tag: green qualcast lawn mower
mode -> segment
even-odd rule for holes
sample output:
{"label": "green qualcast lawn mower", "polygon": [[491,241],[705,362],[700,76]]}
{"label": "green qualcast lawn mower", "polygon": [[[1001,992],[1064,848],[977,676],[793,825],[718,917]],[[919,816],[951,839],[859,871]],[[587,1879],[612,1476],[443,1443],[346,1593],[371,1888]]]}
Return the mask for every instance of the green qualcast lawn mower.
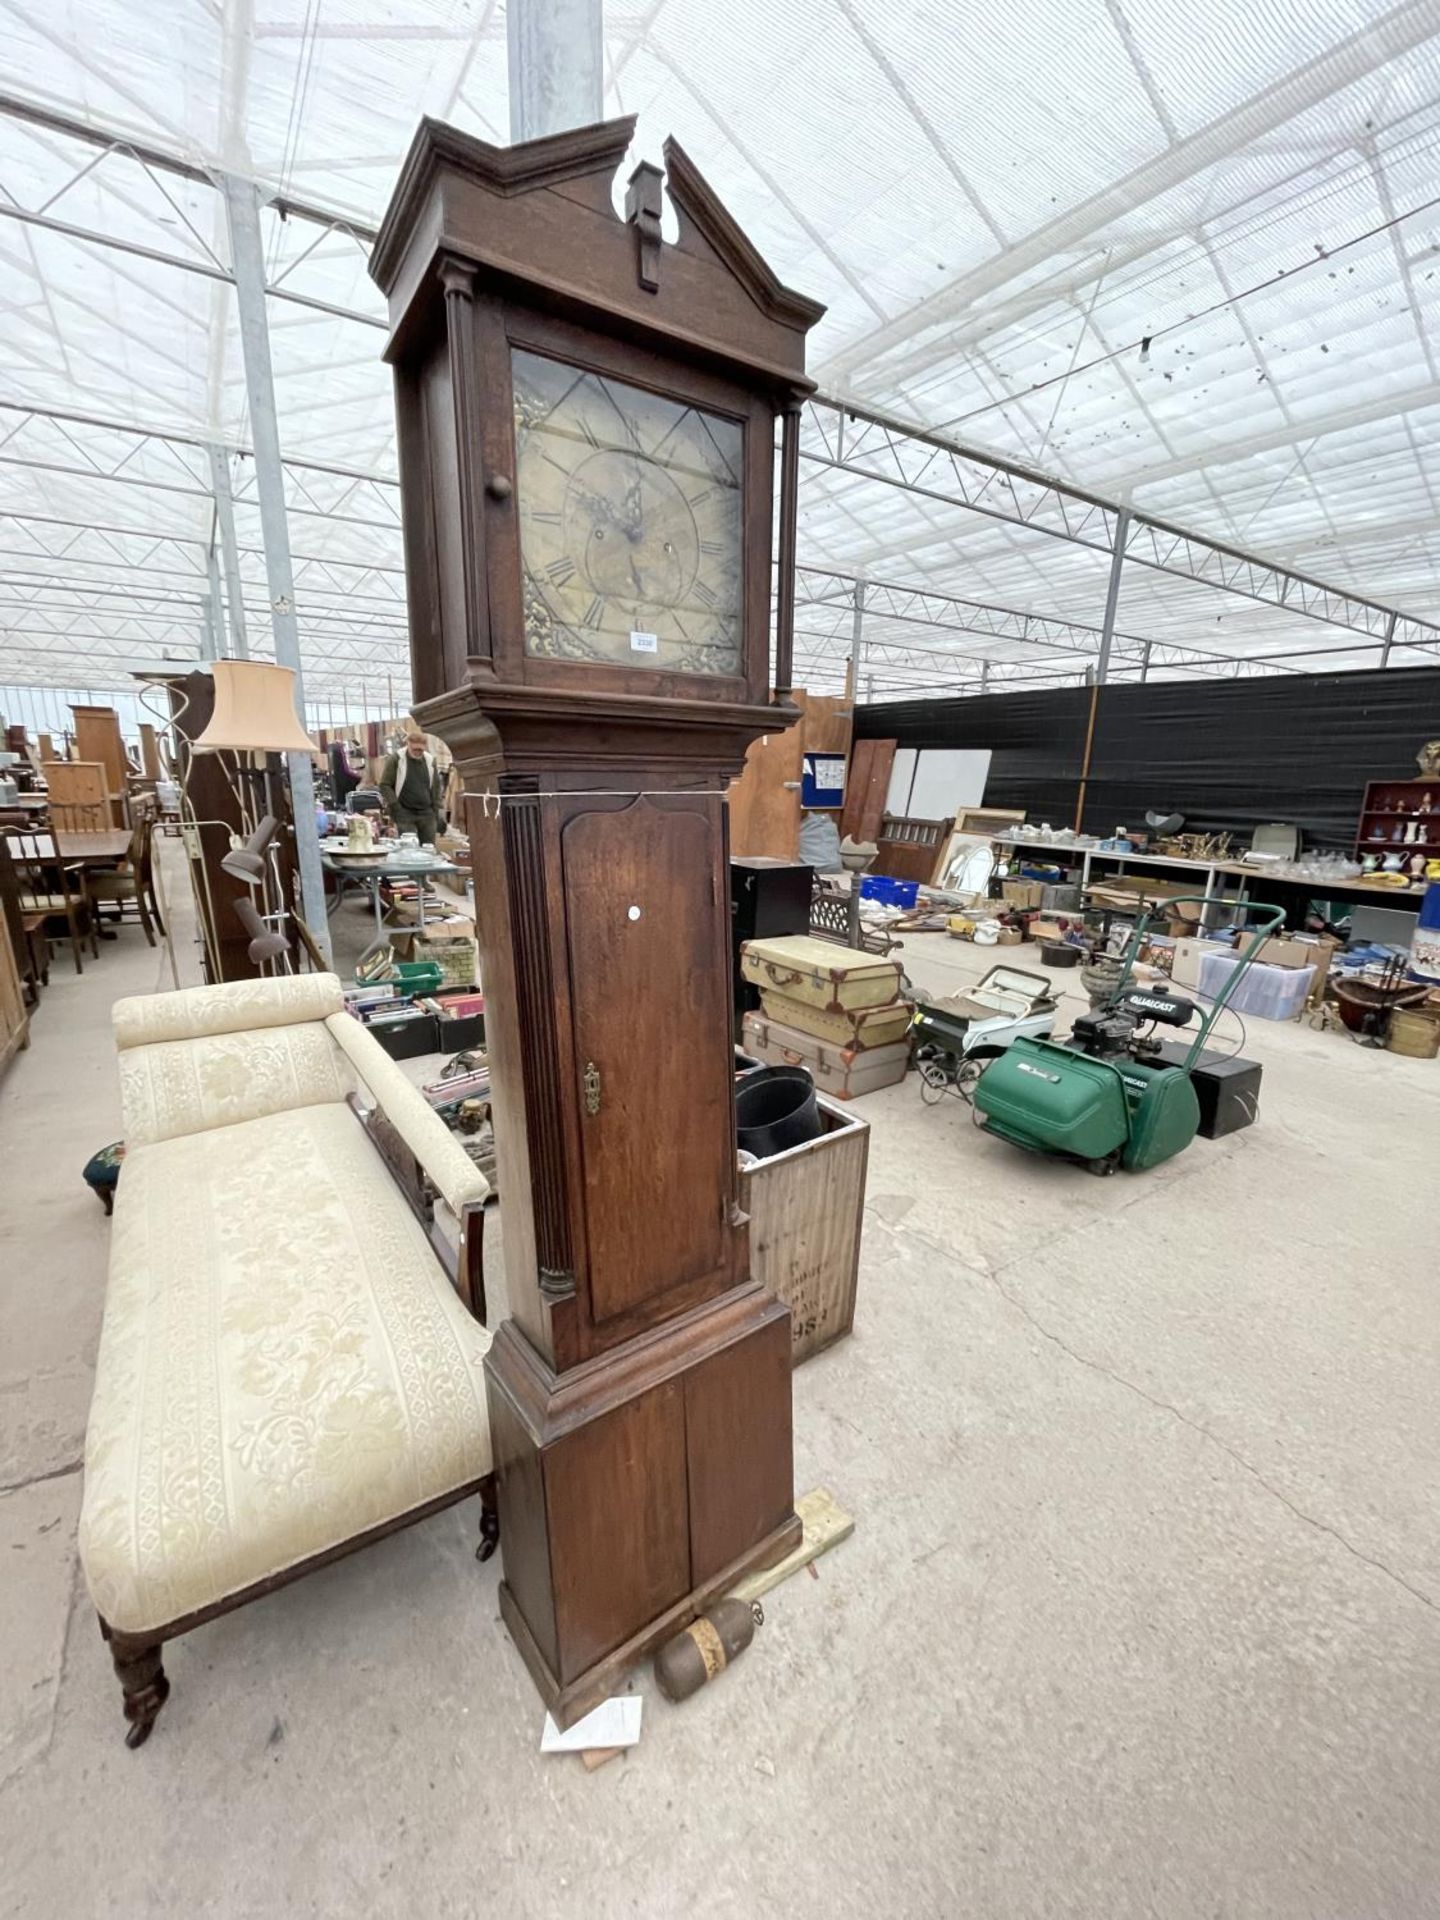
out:
{"label": "green qualcast lawn mower", "polygon": [[[1199,1008],[1177,994],[1127,986],[1154,914],[1141,915],[1128,946],[1119,982],[1105,1004],[1075,1020],[1068,1043],[1021,1037],[987,1067],[974,1088],[973,1101],[979,1125],[1024,1149],[1074,1159],[1098,1174],[1149,1168],[1171,1158],[1190,1144],[1200,1126],[1200,1108],[1191,1076],[1217,1020],[1265,939],[1284,922],[1283,909],[1239,903],[1262,916],[1240,961],[1208,1011],[1202,1012],[1196,1039],[1180,1064],[1163,1063],[1155,1026],[1187,1027]],[[1236,902],[1202,896],[1165,901],[1166,910],[1182,903],[1234,907]]]}

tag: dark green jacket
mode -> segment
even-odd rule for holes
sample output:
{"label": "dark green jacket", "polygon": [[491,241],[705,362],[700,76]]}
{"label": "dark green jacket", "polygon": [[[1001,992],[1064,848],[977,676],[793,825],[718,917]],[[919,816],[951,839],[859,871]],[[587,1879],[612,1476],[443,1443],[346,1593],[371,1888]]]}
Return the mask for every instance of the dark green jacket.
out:
{"label": "dark green jacket", "polygon": [[[398,803],[408,811],[422,812],[428,810],[444,816],[444,783],[433,756],[427,753],[422,761],[412,763],[408,753],[388,754],[381,771],[379,791],[387,809],[393,811]],[[410,791],[402,801],[400,796],[406,793],[406,784],[412,765],[421,768],[428,777],[429,800],[414,801],[419,782],[410,777]]]}

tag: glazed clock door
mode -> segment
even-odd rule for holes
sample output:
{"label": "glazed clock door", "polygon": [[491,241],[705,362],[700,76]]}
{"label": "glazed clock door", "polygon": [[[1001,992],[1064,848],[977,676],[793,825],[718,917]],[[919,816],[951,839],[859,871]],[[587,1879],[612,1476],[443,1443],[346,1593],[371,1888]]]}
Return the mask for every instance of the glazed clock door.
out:
{"label": "glazed clock door", "polygon": [[734,1187],[732,1072],[725,1000],[724,929],[715,879],[721,831],[718,796],[658,801],[642,795],[625,805],[575,814],[563,827],[561,844],[583,1184],[584,1250],[592,1319],[604,1340],[604,1323],[634,1314],[659,1296],[699,1284],[702,1296],[727,1284],[733,1232],[728,1203]]}

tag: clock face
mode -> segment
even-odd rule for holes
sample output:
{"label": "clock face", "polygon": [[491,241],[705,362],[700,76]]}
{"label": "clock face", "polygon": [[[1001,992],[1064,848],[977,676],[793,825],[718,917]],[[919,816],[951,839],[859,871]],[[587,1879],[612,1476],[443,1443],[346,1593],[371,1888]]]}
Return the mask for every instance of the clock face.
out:
{"label": "clock face", "polygon": [[512,354],[517,451],[517,501],[524,582],[525,646],[529,655],[708,675],[738,676],[741,670],[743,426],[732,419],[516,348]]}

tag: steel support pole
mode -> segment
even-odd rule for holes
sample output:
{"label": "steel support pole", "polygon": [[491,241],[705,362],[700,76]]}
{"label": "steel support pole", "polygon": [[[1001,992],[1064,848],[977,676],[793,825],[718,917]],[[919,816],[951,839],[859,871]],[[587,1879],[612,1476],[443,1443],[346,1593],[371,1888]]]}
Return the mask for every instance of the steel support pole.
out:
{"label": "steel support pole", "polygon": [[1391,610],[1388,616],[1379,663],[1381,670],[1389,666],[1397,621],[1397,614],[1395,610]]}
{"label": "steel support pole", "polygon": [[[268,333],[259,192],[253,183],[226,173],[220,177],[224,193],[254,450],[256,484],[276,663],[294,670],[296,715],[303,721],[305,706],[283,476]],[[330,946],[317,827],[313,767],[309,754],[295,751],[286,755],[291,791],[302,913],[315,941],[328,963]]]}
{"label": "steel support pole", "polygon": [[1147,641],[1142,644],[1139,680],[1142,685],[1147,681],[1151,662],[1151,643]]}
{"label": "steel support pole", "polygon": [[853,590],[853,603],[851,649],[847,678],[846,694],[853,709],[857,700],[864,653],[863,629],[866,589],[864,580],[857,580]]}
{"label": "steel support pole", "polygon": [[202,596],[201,655],[204,660],[219,659],[223,654],[218,600],[213,582],[213,557],[212,553],[212,588]]}
{"label": "steel support pole", "polygon": [[[212,489],[224,563],[226,599],[231,655],[239,660],[249,658],[228,455],[226,450],[212,443],[207,447],[212,483]],[[214,565],[214,548],[211,552],[212,570]]]}
{"label": "steel support pole", "polygon": [[213,539],[207,554],[208,590],[206,596],[207,608],[206,615],[210,628],[211,658],[219,658],[225,655],[223,608],[224,604],[221,590],[219,562]]}
{"label": "steel support pole", "polygon": [[508,0],[506,11],[509,88],[510,140],[517,143],[596,123],[603,119],[603,0]]}
{"label": "steel support pole", "polygon": [[1128,508],[1122,508],[1115,515],[1111,563],[1095,678],[1097,685],[1107,682],[1120,593],[1121,575],[1131,516]]}

